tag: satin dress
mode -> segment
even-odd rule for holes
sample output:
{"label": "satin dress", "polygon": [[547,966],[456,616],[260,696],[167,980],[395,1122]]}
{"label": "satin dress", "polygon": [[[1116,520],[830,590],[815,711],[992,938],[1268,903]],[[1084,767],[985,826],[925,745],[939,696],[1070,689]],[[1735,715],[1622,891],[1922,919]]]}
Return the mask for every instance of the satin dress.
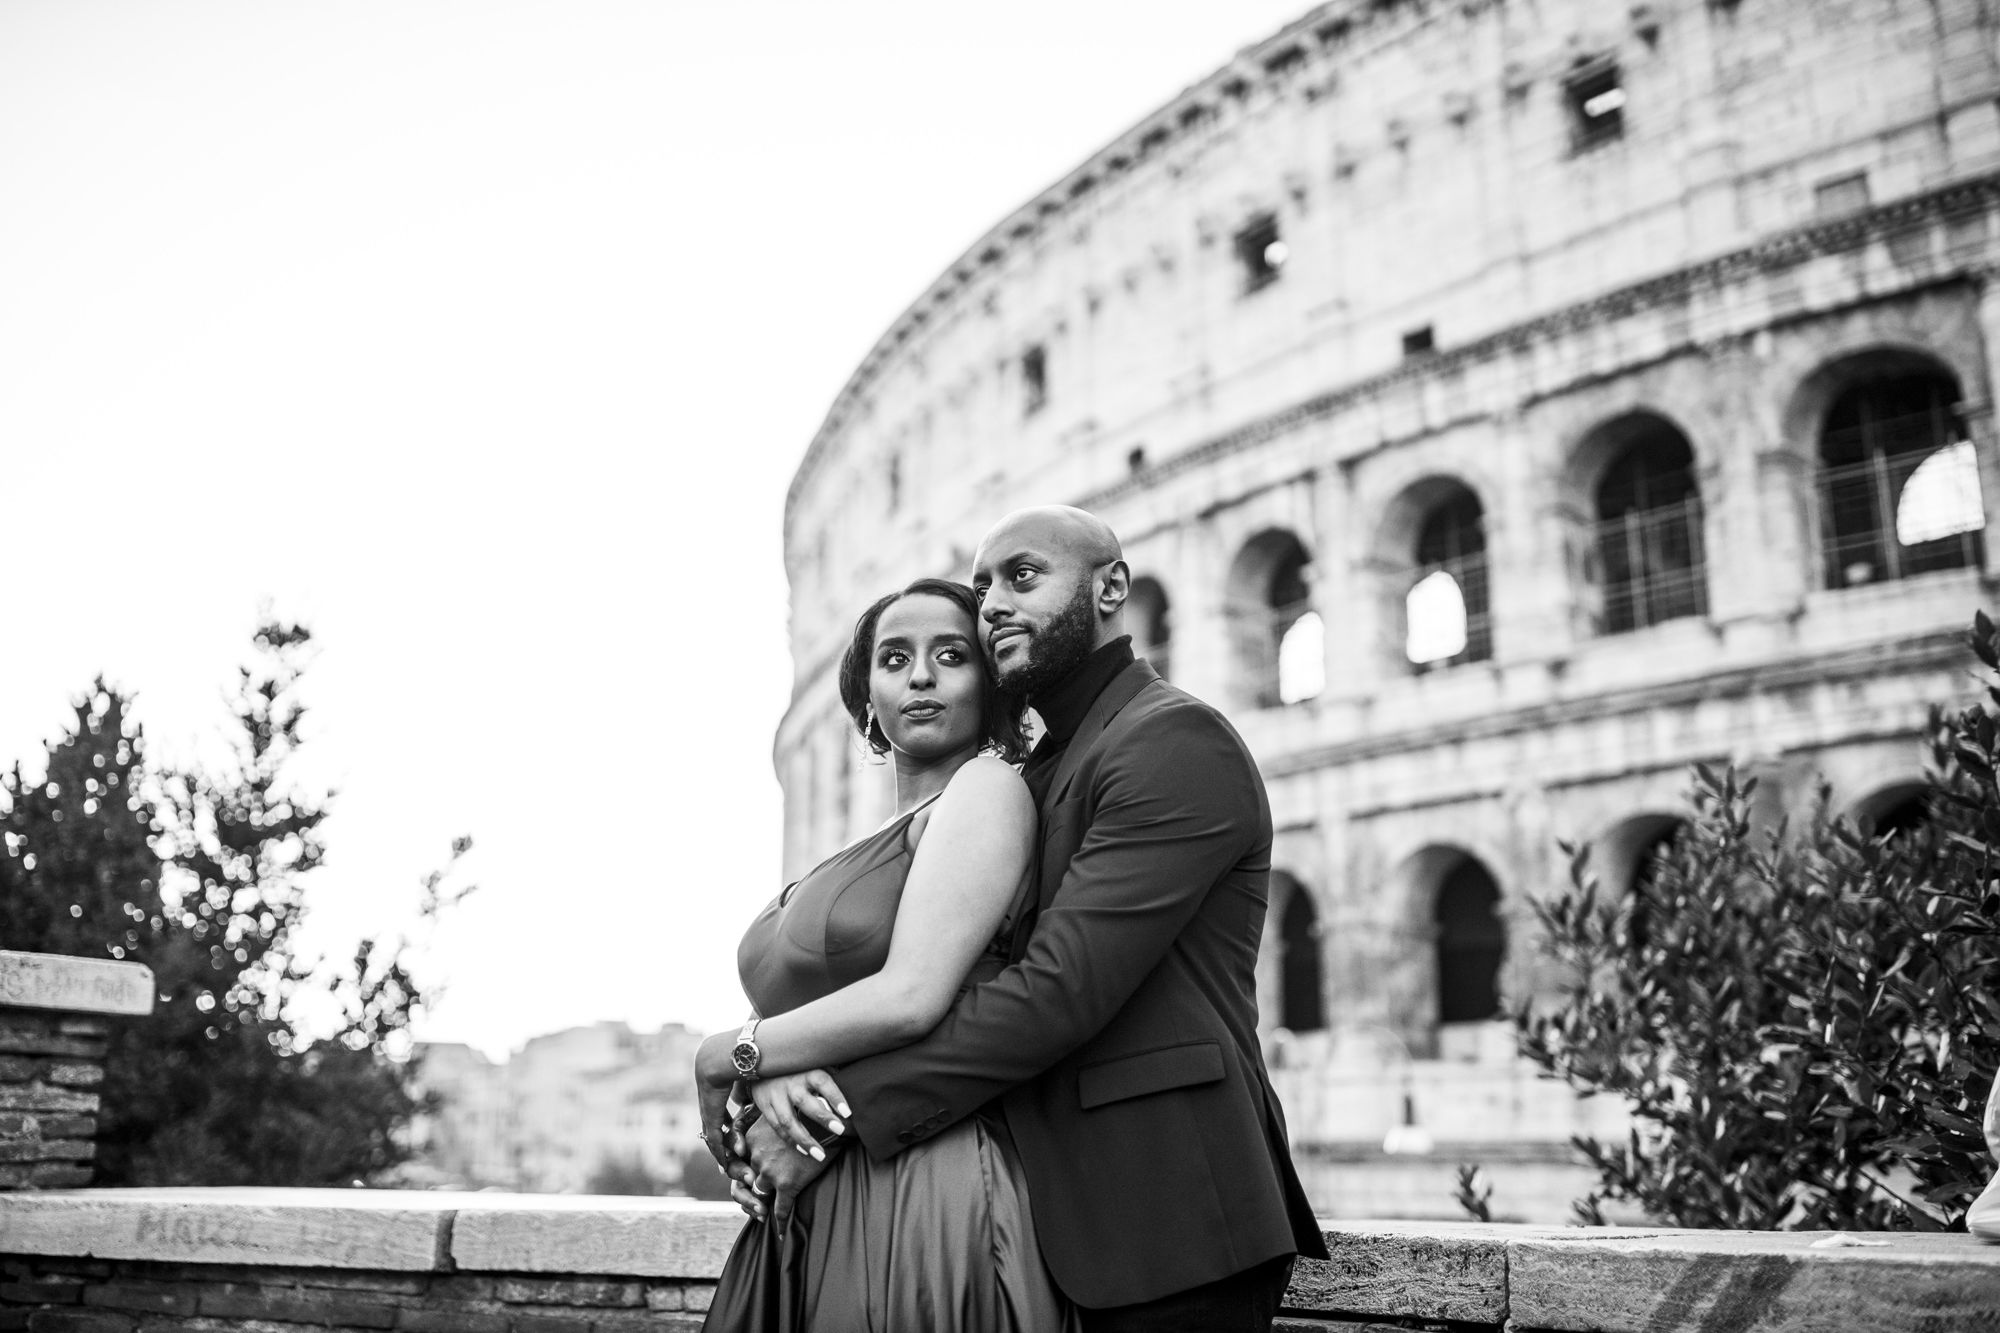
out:
{"label": "satin dress", "polygon": [[[964,1330],[968,1333],[1062,1333],[1080,1328],[1075,1311],[1057,1291],[1040,1258],[1021,1167],[1002,1120],[984,1111],[884,1162],[873,1161],[857,1142],[848,1145],[801,1198],[783,1240],[769,1223],[749,1221],[731,1249],[703,1327],[706,1333],[914,1333],[921,1330]],[[914,850],[909,841],[914,809],[822,863],[766,907],[745,933],[738,952],[739,974],[757,1013],[768,1016],[799,1006],[880,970],[887,958],[893,925]],[[1011,930],[1026,908],[1033,883],[1026,882],[965,983],[968,987],[997,973],[1006,964]]]}

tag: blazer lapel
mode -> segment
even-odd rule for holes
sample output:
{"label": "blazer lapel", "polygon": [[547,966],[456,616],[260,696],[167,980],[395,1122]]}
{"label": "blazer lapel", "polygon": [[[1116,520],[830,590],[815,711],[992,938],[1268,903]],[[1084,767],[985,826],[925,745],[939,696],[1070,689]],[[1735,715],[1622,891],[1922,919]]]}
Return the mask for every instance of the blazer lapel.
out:
{"label": "blazer lapel", "polygon": [[[1086,754],[1092,750],[1099,736],[1124,707],[1146,686],[1159,679],[1157,671],[1141,658],[1115,676],[1087,711],[1059,761],[1040,812],[1045,824],[1064,800]],[[1052,884],[1046,875],[1038,888],[1038,903],[1044,906],[1053,895],[1060,880],[1059,873]]]}
{"label": "blazer lapel", "polygon": [[1097,737],[1130,700],[1146,685],[1159,678],[1157,672],[1144,659],[1138,659],[1112,679],[1088,710],[1064,752],[1050,786],[1044,813],[1062,802],[1084,756],[1093,746]]}

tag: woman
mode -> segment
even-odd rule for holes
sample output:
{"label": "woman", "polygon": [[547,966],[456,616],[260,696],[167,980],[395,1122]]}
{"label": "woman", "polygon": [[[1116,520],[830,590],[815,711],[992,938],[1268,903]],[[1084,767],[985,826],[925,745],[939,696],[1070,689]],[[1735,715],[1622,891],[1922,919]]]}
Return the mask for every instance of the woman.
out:
{"label": "woman", "polygon": [[[1036,813],[1028,789],[1007,761],[1021,754],[1019,710],[1001,706],[977,644],[977,603],[964,585],[926,578],[877,601],[859,620],[840,669],[841,700],[872,751],[893,757],[897,815],[875,833],[836,853],[779,896],[752,924],[739,947],[739,971],[755,1009],[756,1079],[747,1085],[761,1113],[796,1133],[802,1108],[838,1128],[838,1118],[799,1074],[906,1044],[935,1026],[963,987],[995,974],[1007,962],[1010,933],[1030,900]],[[841,1153],[801,1199],[783,1236],[763,1219],[747,1223],[725,1266],[704,1330],[1064,1330],[1077,1323],[1040,1262],[1019,1165],[1003,1124],[980,1115],[878,1164],[857,1147]],[[733,1031],[705,1041],[695,1069],[706,1138],[720,1160],[728,1093],[739,1077]]]}

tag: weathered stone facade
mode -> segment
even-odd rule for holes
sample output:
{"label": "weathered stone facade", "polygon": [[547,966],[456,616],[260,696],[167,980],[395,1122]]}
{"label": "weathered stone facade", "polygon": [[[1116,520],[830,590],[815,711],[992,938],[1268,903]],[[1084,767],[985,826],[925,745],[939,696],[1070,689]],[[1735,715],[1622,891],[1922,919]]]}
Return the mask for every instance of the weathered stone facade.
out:
{"label": "weathered stone facade", "polygon": [[1481,1011],[1536,987],[1529,902],[1565,876],[1557,838],[1594,840],[1605,880],[1627,887],[1680,813],[1688,763],[1731,760],[1760,773],[1771,815],[1801,811],[1824,775],[1837,808],[1884,820],[1906,817],[1926,707],[1971,697],[1957,633],[1996,587],[2000,481],[1992,403],[2000,301],[2000,18],[1984,0],[1655,0],[1337,0],[1242,53],[1000,222],[886,332],[834,403],[792,484],[785,531],[796,693],[776,740],[790,875],[884,817],[887,779],[862,761],[833,686],[851,620],[872,597],[919,574],[964,575],[979,533],[1024,503],[1082,503],[1113,523],[1155,609],[1134,630],[1179,685],[1228,709],[1265,769],[1279,829],[1264,1009],[1296,1137],[1307,1148],[1379,1141],[1411,1093],[1423,1124],[1444,1141],[1558,1143],[1590,1121],[1557,1089],[1526,1076]]}

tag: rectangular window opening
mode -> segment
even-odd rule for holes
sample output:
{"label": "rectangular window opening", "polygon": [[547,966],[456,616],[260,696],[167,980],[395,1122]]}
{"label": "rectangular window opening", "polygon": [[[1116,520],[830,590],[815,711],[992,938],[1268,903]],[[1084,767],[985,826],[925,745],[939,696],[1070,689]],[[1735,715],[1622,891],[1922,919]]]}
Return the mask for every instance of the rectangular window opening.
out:
{"label": "rectangular window opening", "polygon": [[1412,358],[1435,352],[1435,342],[1433,326],[1426,325],[1402,334],[1402,351],[1405,358]]}
{"label": "rectangular window opening", "polygon": [[1276,281],[1289,255],[1288,247],[1281,237],[1277,219],[1271,213],[1256,216],[1238,232],[1234,241],[1234,250],[1244,277],[1244,292],[1254,292]]}
{"label": "rectangular window opening", "polygon": [[1815,184],[1815,212],[1821,216],[1831,216],[1865,209],[1871,203],[1868,174],[1865,170],[1826,179]]}
{"label": "rectangular window opening", "polygon": [[1021,358],[1021,368],[1024,396],[1024,415],[1033,415],[1041,410],[1047,403],[1046,349],[1038,344],[1026,349]]}
{"label": "rectangular window opening", "polygon": [[1564,82],[1564,95],[1570,118],[1573,151],[1582,152],[1623,136],[1623,113],[1628,100],[1620,69],[1614,61],[1600,60],[1580,68]]}
{"label": "rectangular window opening", "polygon": [[1128,471],[1134,475],[1143,471],[1147,462],[1146,448],[1142,445],[1132,448],[1127,455]]}

